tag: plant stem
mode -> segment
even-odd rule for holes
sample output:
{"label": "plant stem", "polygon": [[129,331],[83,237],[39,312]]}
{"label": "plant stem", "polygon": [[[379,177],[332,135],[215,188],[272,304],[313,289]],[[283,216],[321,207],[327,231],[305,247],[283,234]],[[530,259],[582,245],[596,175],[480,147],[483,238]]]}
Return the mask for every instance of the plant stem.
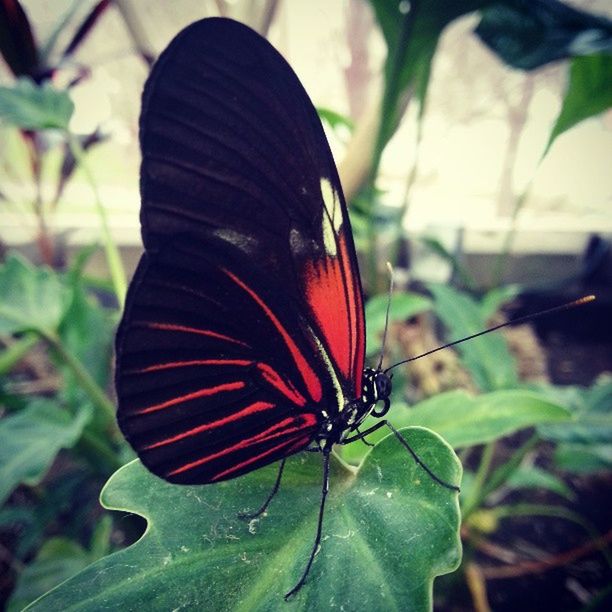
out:
{"label": "plant stem", "polygon": [[489,494],[507,481],[510,476],[514,473],[521,463],[524,458],[539,442],[539,436],[535,434],[530,438],[518,449],[513,453],[511,458],[501,466],[495,470],[486,484],[483,488],[482,495],[482,499],[486,498]]}
{"label": "plant stem", "polygon": [[108,265],[114,289],[120,308],[123,308],[127,288],[127,284],[125,272],[118,249],[112,238],[110,231],[106,212],[102,204],[97,185],[90,168],[85,159],[85,152],[77,138],[72,133],[67,133],[68,142],[72,153],[78,165],[83,172],[91,187],[94,197],[95,204],[100,220],[104,247]]}
{"label": "plant stem", "polygon": [[504,237],[504,241],[501,249],[497,256],[494,264],[490,283],[492,289],[501,285],[516,233],[517,220],[519,215],[523,208],[531,189],[539,164],[522,193],[517,197],[510,221],[510,226]]}
{"label": "plant stem", "polygon": [[490,469],[491,463],[494,455],[496,443],[491,441],[484,447],[479,466],[475,476],[471,495],[465,502],[463,506],[463,520],[467,519],[472,512],[478,507],[484,498],[483,494],[485,481]]}
{"label": "plant stem", "polygon": [[7,347],[0,355],[0,375],[3,375],[12,370],[15,365],[38,343],[39,339],[38,335],[33,332],[29,332],[19,339],[10,343]]}
{"label": "plant stem", "polygon": [[[401,16],[402,22],[398,40],[390,60],[385,71],[385,82],[381,110],[381,119],[378,126],[378,130],[367,183],[368,221],[368,248],[367,287],[371,295],[378,293],[378,271],[377,266],[378,244],[376,228],[374,199],[375,195],[375,185],[384,149],[394,131],[394,127],[399,123],[400,74],[405,61],[404,54],[412,33],[415,20],[413,15],[417,13],[416,6],[418,0],[413,0],[413,9],[405,15]],[[405,93],[405,105],[411,99],[414,87],[410,87]]]}
{"label": "plant stem", "polygon": [[[106,472],[113,472],[122,467],[122,463],[113,449],[105,440],[91,431],[86,429],[84,430],[79,443],[82,446],[85,453],[93,457],[92,464],[96,470]],[[100,460],[104,463],[108,470],[100,470]]]}
{"label": "plant stem", "polygon": [[79,361],[68,350],[56,334],[44,331],[43,336],[56,352],[69,369],[72,371],[79,384],[86,393],[96,408],[101,410],[110,423],[114,423],[115,419],[115,409],[113,404],[105,393]]}
{"label": "plant stem", "polygon": [[[542,504],[519,503],[514,505],[498,506],[491,511],[497,519],[509,518],[514,517],[545,516],[565,519],[573,522],[583,528],[590,536],[594,540],[598,540],[602,535],[598,529],[589,521],[576,512],[560,506],[554,506]],[[607,560],[608,564],[612,565],[612,557],[606,547],[602,545],[602,553]]]}

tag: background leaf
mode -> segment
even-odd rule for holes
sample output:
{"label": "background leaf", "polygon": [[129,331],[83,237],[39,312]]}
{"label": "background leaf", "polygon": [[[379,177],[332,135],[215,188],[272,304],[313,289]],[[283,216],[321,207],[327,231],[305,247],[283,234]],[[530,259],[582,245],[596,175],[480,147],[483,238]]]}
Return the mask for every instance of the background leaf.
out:
{"label": "background leaf", "polygon": [[64,316],[70,302],[70,290],[63,285],[59,276],[48,267],[34,267],[19,255],[11,254],[0,268],[0,333],[9,334],[32,330],[54,331]]}
{"label": "background leaf", "polygon": [[604,377],[593,387],[584,389],[577,387],[566,389],[552,387],[546,388],[545,392],[553,398],[558,397],[568,405],[574,418],[569,422],[561,424],[549,424],[538,427],[538,432],[543,438],[553,441],[587,445],[592,444],[607,444],[612,446],[612,377]]}
{"label": "background leaf", "polygon": [[40,86],[29,79],[22,76],[12,87],[0,86],[0,119],[18,128],[29,130],[42,130],[52,128],[66,130],[74,109],[74,105],[67,91],[55,89],[48,81]]}
{"label": "background leaf", "polygon": [[54,402],[42,398],[33,401],[29,406],[18,413],[4,418],[0,422],[0,505],[4,502],[16,486],[22,483],[34,486],[43,478],[60,449],[71,447],[76,443],[91,415],[90,410],[84,410],[75,416],[57,406]]}
{"label": "background leaf", "polygon": [[7,607],[7,612],[17,612],[52,588],[74,575],[89,565],[92,560],[89,554],[78,542],[65,538],[57,537],[49,540],[44,543],[33,562],[27,566],[20,576],[18,582]]}
{"label": "background leaf", "polygon": [[554,460],[557,467],[569,472],[581,474],[587,474],[593,472],[608,471],[612,470],[612,446],[609,444],[592,444],[587,446],[578,444],[562,443],[555,448],[554,455]]}
{"label": "background leaf", "polygon": [[387,58],[385,64],[385,88],[379,137],[378,156],[391,136],[399,120],[399,107],[401,99],[409,88],[414,88],[422,112],[428,84],[432,61],[441,33],[448,24],[459,17],[487,5],[490,0],[464,0],[460,2],[439,2],[435,0],[417,0],[406,4],[395,0],[370,0],[387,45]]}
{"label": "background leaf", "polygon": [[[412,459],[392,435],[371,451],[358,475],[334,461],[322,546],[314,562],[308,582],[295,598],[286,603],[282,595],[293,586],[303,569],[312,542],[319,505],[321,470],[321,456],[307,453],[289,459],[281,489],[264,518],[245,523],[235,518],[238,511],[258,506],[268,493],[278,467],[273,465],[231,481],[203,487],[178,487],[158,480],[135,461],[115,473],[102,492],[102,503],[109,508],[138,513],[148,520],[148,531],[135,545],[102,559],[33,604],[30,610],[77,610],[86,602],[89,609],[166,610],[177,608],[223,610],[319,610],[341,605],[347,609],[421,610],[430,608],[433,577],[456,569],[460,557],[458,495],[434,483]],[[442,478],[458,483],[461,468],[449,447],[438,436],[418,427],[402,432],[417,453]]]}
{"label": "background leaf", "polygon": [[[382,336],[384,332],[388,294],[381,294],[373,297],[368,300],[365,307],[366,329],[366,345],[367,355],[371,356],[379,354],[382,348]],[[406,292],[396,292],[392,297],[389,316],[390,322],[399,322],[404,321],[416,315],[431,309],[432,305],[431,300],[418,294]]]}
{"label": "background leaf", "polygon": [[551,491],[560,495],[571,501],[576,497],[573,491],[567,486],[563,480],[548,472],[535,466],[521,466],[511,474],[506,483],[507,486],[514,489],[543,489]]}
{"label": "background leaf", "polygon": [[[471,340],[455,347],[462,357],[462,362],[468,369],[479,389],[483,391],[490,391],[515,387],[518,383],[514,358],[510,353],[503,336],[497,333],[492,333]],[[447,341],[453,341],[482,331],[486,328],[490,314],[490,305],[486,302],[480,305],[468,295],[446,286],[429,284],[428,288],[434,296],[434,310],[448,330]]]}
{"label": "background leaf", "polygon": [[36,76],[39,69],[39,60],[37,48],[28,18],[18,0],[0,0],[0,52],[11,71],[16,76]]}
{"label": "background leaf", "polygon": [[605,49],[612,49],[612,22],[608,19],[584,12],[556,0],[503,0],[483,9],[481,20],[475,31],[482,41],[506,63],[513,67],[525,70],[531,70],[557,60],[575,55],[592,53]]}
{"label": "background leaf", "polygon": [[600,114],[612,106],[612,53],[603,53],[581,57],[577,57],[571,62],[568,88],[564,98],[562,108],[553,128],[544,152],[543,156],[547,153],[557,137],[580,122],[590,117]]}
{"label": "background leaf", "polygon": [[[78,278],[73,286],[72,300],[59,327],[58,333],[65,347],[83,366],[101,388],[105,389],[110,381],[114,334],[116,325],[115,318],[109,311],[100,305],[95,297],[86,293]],[[79,406],[88,401],[87,396],[72,371],[60,362],[59,365],[64,373],[63,380],[64,384],[63,397],[70,406]]]}
{"label": "background leaf", "polygon": [[[410,407],[395,404],[387,417],[396,427],[419,426],[428,428],[439,434],[455,448],[462,448],[492,441],[513,433],[521,429],[545,422],[563,421],[571,418],[570,412],[563,406],[531,391],[515,390],[498,391],[478,396],[473,396],[461,390],[457,390],[439,394]],[[364,454],[364,448],[353,443],[344,449],[343,458],[352,463],[357,463]],[[368,436],[368,442],[374,443],[384,436],[384,431],[380,430]],[[360,429],[364,430],[376,422],[374,418],[368,418]]]}

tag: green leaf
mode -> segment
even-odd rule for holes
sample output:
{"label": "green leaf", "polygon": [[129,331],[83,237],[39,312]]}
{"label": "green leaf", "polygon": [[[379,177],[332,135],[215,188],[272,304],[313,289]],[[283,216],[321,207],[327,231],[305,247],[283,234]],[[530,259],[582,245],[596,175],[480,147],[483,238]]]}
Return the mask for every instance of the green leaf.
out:
{"label": "green leaf", "polygon": [[351,133],[354,129],[354,123],[351,118],[328,108],[321,107],[317,107],[317,112],[322,122],[326,123],[334,130],[341,128],[346,128]]}
{"label": "green leaf", "polygon": [[449,250],[442,240],[434,236],[426,236],[415,238],[429,250],[451,266],[454,275],[457,275],[462,285],[468,288],[473,288],[476,284],[475,280],[470,272],[462,262],[459,256]]}
{"label": "green leaf", "polygon": [[515,489],[546,489],[564,497],[569,500],[574,500],[576,496],[572,490],[567,486],[563,480],[547,471],[534,466],[521,466],[509,477],[505,484],[509,487]]}
{"label": "green leaf", "polygon": [[[375,295],[367,301],[365,308],[366,328],[366,348],[368,356],[376,355],[381,351],[382,336],[384,332],[388,294]],[[427,298],[414,293],[404,292],[399,292],[392,295],[389,317],[390,322],[404,321],[416,315],[431,309],[433,303]]]}
{"label": "green leaf", "polygon": [[505,62],[513,67],[525,70],[531,70],[563,58],[590,53],[612,47],[612,22],[608,19],[590,14],[576,9],[556,0],[504,0],[482,10],[482,18],[475,31],[482,41]]}
{"label": "green leaf", "polygon": [[487,292],[482,298],[480,305],[480,309],[481,315],[484,321],[490,320],[504,305],[513,300],[516,296],[520,294],[521,289],[519,285],[513,284],[508,284],[493,289]]}
{"label": "green leaf", "polygon": [[4,503],[15,487],[22,483],[36,486],[44,476],[60,449],[72,447],[77,441],[91,416],[91,412],[84,410],[74,417],[49,400],[40,398],[32,401],[30,405],[18,413],[0,420],[0,504]]}
{"label": "green leaf", "polygon": [[22,77],[12,87],[0,86],[0,119],[13,126],[23,129],[33,130],[56,129],[67,130],[74,107],[73,103],[66,91],[56,89],[48,82],[38,85],[28,78]]}
{"label": "green leaf", "polygon": [[441,34],[447,25],[459,17],[487,5],[491,0],[464,0],[460,2],[440,2],[436,0],[414,0],[410,2],[400,2],[396,0],[369,0],[371,4],[387,45],[387,58],[385,64],[385,89],[381,114],[381,122],[373,167],[377,168],[382,151],[399,123],[401,100],[411,88],[416,94],[422,114],[429,80],[432,60]]}
{"label": "green leaf", "polygon": [[453,391],[436,396],[420,403],[408,412],[408,418],[403,417],[402,422],[431,428],[442,436],[455,448],[471,446],[492,441],[539,423],[569,420],[570,414],[566,408],[534,393],[520,390],[504,390],[473,397],[462,391]]}
{"label": "green leaf", "polygon": [[544,438],[552,441],[586,445],[595,444],[607,444],[612,446],[612,378],[604,377],[590,389],[582,389],[575,387],[564,389],[548,387],[544,392],[557,399],[569,407],[574,418],[569,422],[561,424],[550,424],[538,427],[538,433]]}
{"label": "green leaf", "polygon": [[[455,449],[486,443],[538,424],[570,419],[570,413],[566,408],[530,391],[516,390],[498,391],[474,397],[461,389],[440,394],[419,403],[411,408],[397,404],[393,406],[388,418],[395,427],[420,426],[433,430],[444,438]],[[344,449],[343,458],[353,464],[363,453],[362,447],[352,444]],[[384,431],[380,430],[368,436],[368,442],[374,443],[384,436]],[[371,418],[366,420],[360,429],[364,430],[375,423],[375,419]]]}
{"label": "green leaf", "polygon": [[[108,508],[143,515],[149,524],[144,536],[133,546],[104,558],[34,603],[30,610],[61,610],[98,609],[137,610],[205,609],[218,611],[299,610],[322,610],[341,605],[346,609],[431,610],[433,578],[456,569],[460,558],[458,495],[431,480],[392,435],[372,450],[358,473],[333,460],[330,492],[323,527],[323,540],[304,588],[286,604],[282,596],[295,584],[304,568],[313,541],[319,505],[321,482],[321,456],[307,452],[289,459],[280,490],[264,518],[245,523],[236,517],[238,511],[256,508],[268,494],[278,467],[273,465],[234,480],[202,487],[179,487],[161,481],[147,472],[139,462],[132,462],[114,474],[102,492],[101,501]],[[422,460],[446,481],[459,482],[461,468],[450,448],[438,436],[421,428],[402,431]]]}
{"label": "green leaf", "polygon": [[[110,312],[99,304],[96,298],[87,294],[81,285],[77,284],[73,288],[72,302],[66,312],[59,328],[59,335],[65,347],[86,369],[100,387],[106,388],[111,370],[111,364],[115,326],[115,321]],[[65,382],[73,390],[68,394],[72,397],[71,405],[75,405],[73,401],[85,398],[79,384],[72,373],[66,369]]]}
{"label": "green leaf", "polygon": [[609,444],[595,444],[585,445],[577,444],[563,443],[558,445],[554,452],[554,459],[555,463],[559,468],[572,473],[585,474],[612,470],[612,446]]}
{"label": "green leaf", "polygon": [[11,253],[4,264],[0,268],[0,333],[9,334],[33,330],[48,333],[54,332],[64,316],[70,302],[70,290],[63,285],[59,276],[46,266],[34,267],[20,256]]}
{"label": "green leaf", "polygon": [[568,88],[563,103],[562,108],[553,128],[542,157],[544,157],[557,137],[580,122],[603,112],[612,106],[612,53],[603,53],[575,58],[571,64]]}
{"label": "green leaf", "polygon": [[[515,387],[518,381],[515,366],[515,361],[509,351],[503,336],[497,333],[492,333],[464,342],[456,347],[462,358],[462,363],[468,368],[478,388],[484,391],[491,391]],[[453,341],[483,331],[487,325],[485,314],[489,309],[487,304],[480,305],[468,295],[446,286],[432,284],[427,286],[434,297],[434,310],[449,331],[447,339]]]}
{"label": "green leaf", "polygon": [[7,612],[17,612],[48,591],[85,568],[93,561],[90,555],[79,543],[65,538],[57,537],[49,540],[42,546],[35,560],[25,568],[19,577],[14,591],[8,603]]}

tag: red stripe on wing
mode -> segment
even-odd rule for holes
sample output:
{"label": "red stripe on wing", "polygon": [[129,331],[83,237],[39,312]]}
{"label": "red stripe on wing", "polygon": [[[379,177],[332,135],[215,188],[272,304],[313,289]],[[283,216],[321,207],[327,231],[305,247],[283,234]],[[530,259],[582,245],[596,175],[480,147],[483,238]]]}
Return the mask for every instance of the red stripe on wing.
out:
{"label": "red stripe on wing", "polygon": [[[290,427],[291,424],[296,422],[296,417],[289,417],[254,436],[244,439],[233,445],[194,461],[188,463],[167,473],[167,477],[174,476],[200,466],[213,460],[244,449],[255,444],[262,443],[289,434],[297,432],[316,425],[317,421],[316,416],[310,413],[305,413],[300,415],[304,422],[298,426]],[[254,458],[254,462],[273,451],[270,450]],[[295,439],[293,437],[286,443],[294,443]],[[219,474],[211,480],[219,479]]]}
{"label": "red stripe on wing", "polygon": [[289,334],[279,320],[261,298],[249,287],[235,275],[227,269],[223,268],[221,269],[238,285],[249,294],[260,307],[279,332],[291,354],[294,360],[312,398],[315,402],[319,402],[322,397],[322,389],[321,384],[317,376]]}
{"label": "red stripe on wing", "polygon": [[227,383],[208,388],[201,389],[197,391],[173,398],[163,402],[137,410],[132,413],[134,415],[139,415],[151,413],[174,405],[198,398],[210,396],[223,392],[238,390],[243,388],[247,385],[241,381],[235,381],[237,382]]}
{"label": "red stripe on wing", "polygon": [[247,366],[252,364],[253,362],[249,360],[231,359],[203,359],[199,360],[194,360],[171,362],[162,363],[153,365],[138,369],[126,370],[126,374],[140,374],[176,368],[197,366],[220,365],[228,365]]}
{"label": "red stripe on wing", "polygon": [[310,436],[303,436],[296,441],[291,440],[283,442],[266,451],[242,461],[219,473],[214,478],[213,476],[212,481],[216,481],[224,478],[230,474],[234,473],[247,466],[257,462],[263,458],[272,454],[287,445],[291,443],[291,446],[286,451],[285,457],[307,445],[310,441]]}
{"label": "red stripe on wing", "polygon": [[209,423],[204,424],[166,439],[164,439],[150,445],[143,447],[143,450],[149,450],[170,444],[206,431],[220,427],[229,423],[262,411],[268,410],[275,407],[276,405],[268,402],[258,401],[237,412],[233,413],[228,416]]}
{"label": "red stripe on wing", "polygon": [[170,331],[190,333],[202,335],[230,342],[249,348],[249,345],[244,342],[223,334],[216,332],[177,324],[167,323],[146,322],[141,324],[149,328],[162,330],[165,331]]}
{"label": "red stripe on wing", "polygon": [[295,388],[290,381],[288,382],[284,381],[280,375],[269,365],[262,363],[258,363],[256,367],[261,371],[263,378],[293,402],[299,406],[303,406],[306,404],[306,400]]}

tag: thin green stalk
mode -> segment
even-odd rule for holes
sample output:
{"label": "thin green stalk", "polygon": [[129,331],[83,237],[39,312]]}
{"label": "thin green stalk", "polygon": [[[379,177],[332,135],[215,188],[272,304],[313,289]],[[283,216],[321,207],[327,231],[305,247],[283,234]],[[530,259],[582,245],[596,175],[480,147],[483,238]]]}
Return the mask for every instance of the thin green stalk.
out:
{"label": "thin green stalk", "polygon": [[112,238],[109,227],[107,215],[101,200],[96,182],[89,166],[85,158],[85,152],[78,140],[73,134],[67,133],[68,142],[72,153],[79,167],[83,172],[91,187],[94,197],[95,205],[100,219],[104,249],[114,289],[120,308],[123,308],[127,287],[126,275],[118,249]]}
{"label": "thin green stalk", "polygon": [[[399,97],[398,89],[400,81],[400,75],[403,65],[403,54],[412,33],[414,22],[415,6],[407,15],[402,17],[402,28],[397,45],[394,50],[394,56],[390,64],[390,68],[385,76],[385,84],[381,109],[381,119],[379,125],[367,184],[369,192],[367,196],[368,208],[368,249],[367,284],[370,294],[374,295],[377,291],[378,278],[377,261],[378,243],[374,213],[374,206],[375,184],[384,148],[392,133],[392,125],[397,119],[396,115],[398,110],[396,104]],[[386,117],[387,112],[392,112],[393,117]],[[407,97],[412,98],[412,92],[408,92]]]}
{"label": "thin green stalk", "polygon": [[418,168],[419,156],[422,139],[422,123],[423,113],[421,112],[418,117],[418,121],[415,148],[415,158],[406,183],[403,200],[395,220],[394,234],[392,240],[389,257],[390,262],[394,265],[396,264],[403,236],[402,225],[404,219],[408,211],[411,199],[411,192],[418,174]]}
{"label": "thin green stalk", "polygon": [[496,258],[491,275],[491,287],[497,287],[501,285],[516,232],[517,220],[522,210],[529,195],[538,170],[541,164],[542,158],[534,170],[529,180],[522,193],[517,197],[510,222],[510,226],[504,237],[504,241],[501,249]]}
{"label": "thin green stalk", "polygon": [[539,436],[535,434],[530,438],[518,449],[513,453],[511,459],[495,470],[483,488],[482,495],[483,500],[493,491],[506,482],[515,471],[517,470],[525,456],[539,443]]}
{"label": "thin green stalk", "polygon": [[109,422],[114,423],[115,419],[115,410],[114,405],[102,389],[91,376],[76,357],[68,350],[57,335],[46,332],[43,335],[45,339],[51,346],[74,375],[82,389],[84,390],[94,405],[99,410],[108,418]]}
{"label": "thin green stalk", "polygon": [[485,445],[480,461],[478,469],[475,475],[470,497],[465,500],[462,512],[464,520],[478,507],[483,499],[483,492],[486,478],[489,472],[496,446],[496,442],[491,442]]}
{"label": "thin green stalk", "polygon": [[92,463],[96,469],[100,469],[100,460],[107,467],[109,472],[114,472],[123,465],[117,454],[107,442],[99,436],[95,435],[91,430],[84,430],[79,443],[83,449],[84,453],[92,457],[93,459]]}
{"label": "thin green stalk", "polygon": [[29,332],[18,340],[11,343],[0,355],[0,375],[4,375],[13,369],[16,364],[38,343],[39,339],[38,335],[33,332]]}

